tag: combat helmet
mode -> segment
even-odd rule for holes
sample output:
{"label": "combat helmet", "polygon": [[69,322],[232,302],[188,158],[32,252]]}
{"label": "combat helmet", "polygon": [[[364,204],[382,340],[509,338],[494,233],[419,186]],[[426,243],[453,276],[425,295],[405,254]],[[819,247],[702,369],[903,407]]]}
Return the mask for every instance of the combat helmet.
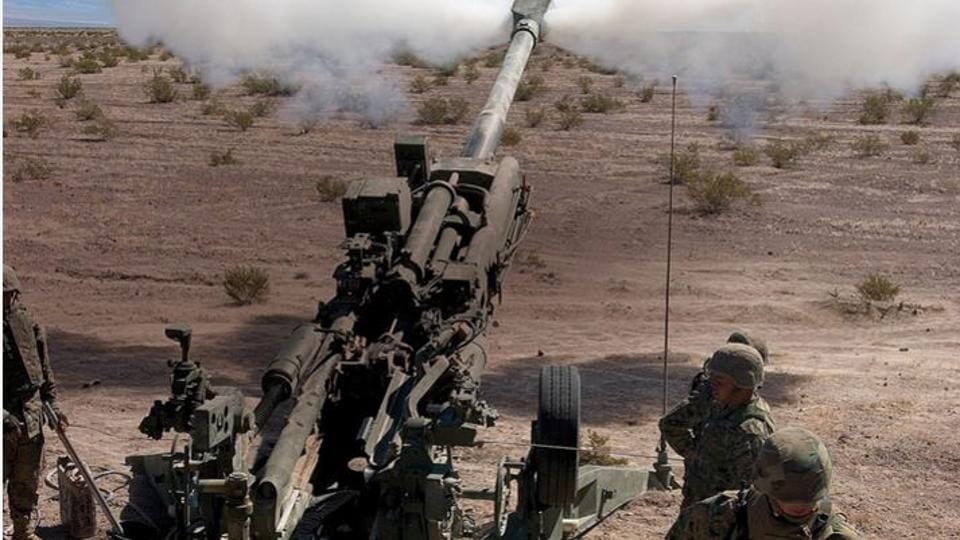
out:
{"label": "combat helmet", "polygon": [[832,464],[825,445],[811,432],[802,428],[788,427],[776,431],[764,442],[754,466],[754,485],[757,490],[782,503],[814,504],[823,498],[828,494],[832,473]]}
{"label": "combat helmet", "polygon": [[705,369],[709,375],[720,373],[730,377],[738,388],[754,390],[762,386],[764,378],[763,361],[757,350],[751,346],[738,343],[728,343],[713,354],[705,365]]}
{"label": "combat helmet", "polygon": [[20,283],[15,271],[8,265],[4,264],[3,269],[3,292],[20,292]]}
{"label": "combat helmet", "polygon": [[760,354],[765,365],[769,360],[769,352],[765,340],[751,335],[747,332],[742,330],[735,330],[728,338],[727,343],[738,343],[751,346],[757,350]]}

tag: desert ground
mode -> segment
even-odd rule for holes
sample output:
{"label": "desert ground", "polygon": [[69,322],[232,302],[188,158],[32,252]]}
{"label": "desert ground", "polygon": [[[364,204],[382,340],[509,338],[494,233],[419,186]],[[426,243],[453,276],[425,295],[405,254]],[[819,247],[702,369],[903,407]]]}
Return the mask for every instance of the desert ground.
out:
{"label": "desert ground", "polygon": [[[193,353],[221,384],[237,385],[253,398],[259,394],[259,375],[285,335],[300,321],[312,318],[317,302],[331,297],[343,233],[339,202],[322,201],[316,182],[394,174],[392,144],[398,130],[428,134],[435,155],[455,156],[497,70],[478,61],[478,80],[469,82],[459,73],[419,94],[407,92],[408,107],[393,124],[373,129],[353,112],[333,114],[305,131],[282,112],[290,97],[249,96],[239,84],[216,90],[210,99],[194,100],[190,83],[174,83],[180,97],[171,103],[151,103],[144,86],[158,68],[167,73],[182,62],[155,49],[146,58],[79,75],[84,95],[59,101],[54,88],[84,46],[100,50],[114,38],[99,33],[7,32],[3,68],[3,256],[20,271],[25,301],[48,329],[52,357],[76,448],[95,468],[122,469],[125,455],[167,447],[138,434],[137,425],[154,400],[168,395],[168,361],[178,350],[162,335],[165,324],[184,321],[194,328]],[[902,103],[893,101],[890,118],[877,126],[858,123],[867,89],[854,89],[838,99],[801,102],[781,97],[774,84],[732,80],[727,94],[706,99],[680,91],[677,147],[698,143],[702,168],[736,173],[755,195],[719,214],[703,214],[682,185],[676,186],[668,401],[680,400],[703,359],[739,327],[765,338],[773,352],[763,393],[779,425],[805,426],[823,437],[835,460],[833,503],[869,538],[960,538],[960,193],[960,87],[940,96],[926,126],[907,125]],[[484,437],[492,441],[524,441],[536,409],[537,373],[545,363],[575,363],[582,373],[584,427],[603,435],[636,466],[649,467],[659,438],[668,185],[661,157],[669,148],[670,94],[662,80],[650,102],[642,102],[639,90],[650,82],[602,72],[566,52],[546,45],[534,56],[528,73],[543,76],[543,90],[512,108],[508,122],[522,137],[499,153],[517,156],[533,189],[534,222],[510,274],[491,338],[491,358],[483,393],[502,418]],[[626,507],[590,535],[596,539],[662,538],[677,512],[680,493],[650,493]],[[749,136],[761,155],[756,165],[736,166],[724,110],[744,88],[771,88]],[[582,125],[563,131],[554,103],[567,94],[579,100],[581,77],[590,77],[594,89],[623,102],[607,114],[584,113]],[[226,268],[253,264],[269,273],[271,290],[263,303],[234,306],[220,284]],[[475,487],[493,484],[495,462],[503,455],[522,456],[525,448],[494,443],[462,453],[462,469]],[[464,98],[469,105],[464,121],[451,125],[417,125],[417,106],[433,97]],[[877,272],[902,288],[895,301],[870,304],[858,298],[855,285]],[[243,132],[210,109],[211,99],[234,111],[266,99],[271,108]],[[792,167],[776,168],[762,151],[773,140],[812,141]],[[54,489],[41,489],[41,537],[63,538]],[[418,74],[433,80],[432,68],[390,65],[382,73],[405,89]],[[869,134],[886,144],[879,156],[859,157],[851,145]],[[108,122],[77,118],[83,98],[99,106]],[[32,135],[20,118],[34,110],[46,121]],[[543,107],[548,117],[537,127],[526,127],[527,111]],[[211,154],[229,151],[238,163],[212,167]],[[46,448],[48,467],[63,450],[53,440]],[[37,42],[36,52],[14,52],[12,44]],[[904,145],[901,134],[917,130],[919,143]],[[710,104],[719,106],[719,119],[708,119]],[[29,66],[40,78],[22,81]]]}

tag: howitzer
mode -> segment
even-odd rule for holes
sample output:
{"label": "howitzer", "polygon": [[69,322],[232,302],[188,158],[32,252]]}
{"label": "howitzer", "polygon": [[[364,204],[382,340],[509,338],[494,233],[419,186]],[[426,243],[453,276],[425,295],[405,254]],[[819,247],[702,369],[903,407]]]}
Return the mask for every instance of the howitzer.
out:
{"label": "howitzer", "polygon": [[[282,539],[293,537],[393,540],[433,540],[481,536],[535,540],[578,536],[647,487],[647,471],[578,466],[579,422],[579,377],[572,367],[548,367],[541,376],[541,406],[532,432],[535,445],[524,459],[500,463],[495,490],[466,490],[454,466],[453,448],[479,444],[478,431],[493,424],[498,414],[479,397],[481,377],[487,363],[487,330],[510,263],[530,223],[529,190],[515,158],[494,159],[510,105],[540,31],[549,0],[515,0],[512,39],[494,86],[458,157],[431,160],[425,137],[398,135],[395,145],[397,177],[367,179],[352,183],[343,199],[346,260],[335,269],[336,296],[320,305],[315,319],[294,329],[262,377],[262,398],[254,410],[247,412],[238,391],[209,389],[200,366],[188,359],[182,330],[168,335],[180,340],[184,353],[174,367],[171,399],[156,403],[140,429],[157,439],[168,429],[188,436],[169,453],[129,458],[138,480],[167,513],[144,525],[139,511],[126,529],[181,538]],[[479,528],[459,503],[465,498],[494,500],[494,527]],[[517,486],[516,506],[510,506],[512,487]],[[249,442],[258,449],[246,456]]]}

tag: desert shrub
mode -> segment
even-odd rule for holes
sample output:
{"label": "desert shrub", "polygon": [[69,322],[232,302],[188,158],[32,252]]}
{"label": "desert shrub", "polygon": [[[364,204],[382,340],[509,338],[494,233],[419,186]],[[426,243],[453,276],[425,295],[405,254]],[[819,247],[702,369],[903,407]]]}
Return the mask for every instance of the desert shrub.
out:
{"label": "desert shrub", "polygon": [[612,84],[614,88],[622,88],[625,84],[626,80],[624,76],[620,75],[617,76],[613,78]]}
{"label": "desert shrub", "polygon": [[923,97],[919,98],[912,98],[904,105],[903,112],[908,123],[920,125],[926,123],[930,115],[933,111],[936,105],[935,99],[929,97]]}
{"label": "desert shrub", "polygon": [[119,134],[119,130],[114,122],[101,115],[95,119],[92,123],[86,126],[82,130],[84,134],[91,136],[97,140],[101,141],[105,141],[113,139]]}
{"label": "desert shrub", "polygon": [[524,79],[518,86],[515,95],[515,101],[528,101],[545,90],[545,85],[544,78],[539,75],[531,75]]}
{"label": "desert shrub", "polygon": [[27,95],[34,98],[38,98],[42,95],[39,89],[35,88],[32,88],[27,91]]}
{"label": "desert shrub", "polygon": [[544,120],[546,118],[547,112],[543,106],[538,108],[531,108],[526,110],[525,115],[525,123],[527,127],[534,128],[539,126]]}
{"label": "desert shrub", "polygon": [[172,81],[176,83],[187,83],[189,79],[187,72],[180,66],[169,67],[167,71]]}
{"label": "desert shrub", "polygon": [[224,115],[227,111],[223,105],[216,99],[211,99],[203,104],[201,109],[201,113],[205,116],[212,116],[210,115],[219,116]]}
{"label": "desert shrub", "polygon": [[39,72],[32,68],[28,67],[24,67],[17,71],[18,75],[18,79],[22,81],[37,80],[40,78]]}
{"label": "desert shrub", "polygon": [[71,50],[68,44],[63,42],[60,42],[55,45],[49,49],[50,53],[55,55],[62,56],[70,54]]}
{"label": "desert shrub", "polygon": [[700,174],[695,180],[688,182],[688,194],[693,201],[697,211],[703,214],[717,214],[727,211],[737,202],[747,200],[754,200],[754,193],[748,184],[747,184],[736,175],[730,172],[717,174]]}
{"label": "desert shrub", "polygon": [[[699,178],[701,172],[700,146],[696,143],[690,143],[686,148],[677,152],[674,157],[673,162],[674,183],[679,184],[689,183]],[[663,154],[658,158],[664,172],[664,177],[669,183],[671,171],[671,162],[669,154]]]}
{"label": "desert shrub", "polygon": [[315,184],[315,188],[320,197],[323,202],[333,202],[343,197],[348,189],[349,183],[328,175],[317,180]]}
{"label": "desert shrub", "polygon": [[562,130],[568,131],[580,126],[583,122],[583,115],[578,106],[571,106],[560,111],[559,127]]}
{"label": "desert shrub", "polygon": [[652,101],[654,97],[655,93],[655,83],[649,83],[642,88],[639,92],[640,100],[643,103],[648,103]]}
{"label": "desert shrub", "polygon": [[614,75],[618,73],[617,69],[603,65],[591,58],[585,57],[580,57],[577,61],[578,65],[590,72],[605,75]]}
{"label": "desert shrub", "polygon": [[463,98],[456,98],[446,99],[437,97],[425,100],[418,109],[417,123],[428,125],[447,124],[456,124],[462,121],[467,112],[468,104]]}
{"label": "desert shrub", "polygon": [[12,123],[16,131],[25,133],[31,138],[37,138],[41,129],[47,125],[48,121],[46,117],[40,112],[35,110],[25,112],[19,117],[13,120]]}
{"label": "desert shrub", "polygon": [[31,180],[41,180],[49,178],[53,170],[46,161],[40,158],[27,158],[19,163],[12,175],[12,181],[16,183]]}
{"label": "desert shrub", "polygon": [[132,63],[137,62],[148,60],[150,55],[149,50],[132,47],[128,47],[123,51],[126,58],[127,56],[127,61]]}
{"label": "desert shrub", "polygon": [[522,140],[522,136],[519,130],[512,127],[508,127],[503,130],[501,137],[501,144],[505,146],[513,146],[517,144]]}
{"label": "desert shrub", "polygon": [[882,302],[893,301],[900,292],[900,287],[894,283],[888,278],[878,273],[867,275],[856,287],[856,289],[861,298],[867,301],[873,301]]}
{"label": "desert shrub", "polygon": [[870,134],[859,138],[852,143],[852,147],[857,157],[863,158],[880,156],[887,150],[889,145],[878,135],[874,134]]}
{"label": "desert shrub", "polygon": [[494,50],[486,54],[483,59],[483,63],[484,67],[490,68],[494,68],[499,67],[502,63],[503,59],[503,55],[500,51]]}
{"label": "desert shrub", "polygon": [[105,49],[99,54],[98,59],[104,68],[111,68],[116,67],[119,63],[119,59],[112,49]]}
{"label": "desert shrub", "polygon": [[593,79],[588,76],[582,76],[577,79],[577,84],[580,90],[580,94],[588,94],[592,91],[593,85]]}
{"label": "desert shrub", "polygon": [[881,94],[873,94],[866,97],[862,105],[861,115],[859,119],[859,124],[870,125],[877,125],[886,123],[890,113],[890,107],[891,97]]}
{"label": "desert shrub", "polygon": [[89,121],[103,115],[102,109],[95,102],[85,99],[80,101],[76,110],[75,111],[76,116],[79,121]]}
{"label": "desert shrub", "polygon": [[826,149],[836,141],[834,136],[825,132],[816,132],[818,133],[813,133],[806,136],[803,143],[807,151],[821,151]]}
{"label": "desert shrub", "polygon": [[295,94],[299,89],[294,85],[284,83],[279,79],[273,76],[256,73],[249,73],[241,79],[241,84],[247,94],[252,95],[281,96],[289,96]]}
{"label": "desert shrub", "polygon": [[192,84],[192,91],[191,96],[193,100],[204,100],[208,98],[211,92],[210,87],[201,81],[195,80]]}
{"label": "desert shrub", "polygon": [[261,99],[254,102],[248,109],[251,115],[258,118],[267,116],[273,111],[273,106],[271,102],[265,99]]}
{"label": "desert shrub", "polygon": [[160,53],[158,58],[161,62],[165,62],[173,58],[174,58],[174,54],[166,49],[162,49]]}
{"label": "desert shrub", "polygon": [[63,75],[56,86],[55,91],[59,97],[65,100],[71,99],[82,93],[82,83],[79,78]]}
{"label": "desert shrub", "polygon": [[628,464],[628,459],[613,457],[609,445],[609,437],[600,434],[590,429],[587,434],[587,448],[581,451],[579,460],[581,464],[585,465],[608,466],[624,466]]}
{"label": "desert shrub", "polygon": [[743,167],[748,167],[757,165],[760,160],[760,152],[756,149],[752,147],[742,147],[735,150],[732,155],[733,162],[738,166]]}
{"label": "desert shrub", "polygon": [[472,62],[467,64],[463,72],[463,76],[465,80],[469,84],[471,84],[479,78],[480,74],[479,70],[476,65],[477,64]]}
{"label": "desert shrub", "polygon": [[800,159],[808,150],[805,144],[800,141],[786,141],[777,139],[768,142],[764,149],[764,153],[769,157],[773,166],[779,169],[787,169],[796,167]]}
{"label": "desert shrub", "polygon": [[74,62],[74,57],[67,55],[63,55],[58,58],[58,66],[62,68],[69,68],[73,66]]}
{"label": "desert shrub", "polygon": [[242,132],[244,132],[254,125],[254,116],[250,111],[244,110],[228,110],[223,113],[223,117],[227,124],[238,129]]}
{"label": "desert shrub", "polygon": [[959,152],[960,152],[960,133],[959,133],[952,135],[951,141],[950,143],[953,148]]}
{"label": "desert shrub", "polygon": [[918,144],[920,140],[920,132],[913,130],[902,132],[900,137],[903,144],[912,146]]}
{"label": "desert shrub", "polygon": [[155,70],[153,75],[145,84],[144,89],[151,103],[167,103],[174,102],[178,96],[178,92],[172,81],[158,70]]}
{"label": "desert shrub", "polygon": [[441,74],[436,74],[433,79],[432,84],[434,86],[441,87],[449,85],[449,77],[445,75]]}
{"label": "desert shrub", "polygon": [[406,66],[418,68],[427,67],[427,63],[420,58],[411,50],[404,48],[399,48],[391,56],[392,63],[401,66]]}
{"label": "desert shrub", "polygon": [[622,109],[624,105],[621,101],[605,93],[594,92],[582,98],[580,104],[582,110],[588,113],[606,113],[612,110]]}
{"label": "desert shrub", "polygon": [[269,291],[269,275],[264,269],[249,266],[237,266],[225,271],[222,284],[227,295],[238,305],[247,305],[264,302]]}
{"label": "desert shrub", "polygon": [[446,64],[435,67],[438,74],[442,76],[447,78],[454,77],[459,71],[460,67],[459,63],[452,62]]}
{"label": "desert shrub", "polygon": [[568,95],[563,95],[560,99],[556,101],[554,105],[556,109],[562,113],[568,110],[577,108],[578,107],[576,103],[572,97]]}
{"label": "desert shrub", "polygon": [[221,152],[216,150],[212,151],[210,156],[209,163],[210,166],[214,167],[238,164],[239,160],[233,155],[233,148]]}
{"label": "desert shrub", "polygon": [[932,160],[932,155],[926,150],[916,150],[912,157],[913,163],[921,165],[929,164]]}
{"label": "desert shrub", "polygon": [[16,59],[29,59],[32,53],[31,48],[26,46],[16,46],[10,50]]}
{"label": "desert shrub", "polygon": [[421,74],[417,74],[411,82],[410,87],[411,92],[416,94],[420,94],[424,93],[429,90],[432,86],[427,78]]}
{"label": "desert shrub", "polygon": [[102,69],[100,64],[97,60],[95,56],[89,53],[84,53],[81,57],[74,61],[72,66],[76,73],[87,74],[100,73]]}
{"label": "desert shrub", "polygon": [[720,114],[720,107],[717,105],[710,105],[708,109],[706,120],[709,122],[715,122],[719,120]]}
{"label": "desert shrub", "polygon": [[949,97],[953,91],[960,83],[960,72],[951,72],[945,76],[940,82],[938,88],[938,96],[944,98]]}

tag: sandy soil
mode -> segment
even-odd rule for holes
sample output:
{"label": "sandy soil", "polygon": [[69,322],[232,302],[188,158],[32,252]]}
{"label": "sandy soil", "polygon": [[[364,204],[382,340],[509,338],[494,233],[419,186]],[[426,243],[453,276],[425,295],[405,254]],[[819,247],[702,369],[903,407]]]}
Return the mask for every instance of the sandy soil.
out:
{"label": "sandy soil", "polygon": [[[423,95],[410,95],[411,107],[394,127],[370,130],[350,113],[327,119],[304,136],[274,112],[243,133],[202,112],[201,101],[149,104],[142,87],[154,68],[180,65],[176,59],[123,63],[100,74],[80,75],[85,93],[119,126],[118,137],[94,142],[76,118],[74,101],[58,109],[52,88],[63,73],[56,56],[36,52],[27,60],[4,54],[4,260],[18,267],[30,307],[49,329],[54,363],[78,450],[94,465],[119,469],[127,453],[163,447],[138,435],[136,425],[151,403],[167,394],[167,361],[177,350],[161,333],[167,322],[190,322],[195,330],[194,351],[222,384],[233,384],[256,396],[260,371],[294,323],[311,317],[317,301],[330,297],[343,229],[338,204],[320,202],[313,184],[324,174],[348,179],[393,173],[392,140],[398,129],[427,133],[437,155],[456,154],[468,126],[414,126],[416,104],[430,96],[460,96],[477,112],[496,70],[480,66],[481,78],[469,85],[459,76]],[[669,400],[678,400],[704,357],[738,326],[767,338],[773,354],[764,392],[780,425],[805,425],[824,438],[836,461],[834,503],[870,538],[960,538],[960,367],[957,362],[960,345],[960,154],[949,142],[960,130],[960,91],[939,104],[917,147],[900,143],[904,125],[861,126],[857,122],[862,93],[829,102],[771,105],[754,128],[757,142],[825,133],[834,141],[803,158],[795,170],[775,170],[764,157],[759,166],[736,168],[722,143],[728,132],[684,95],[680,100],[678,144],[699,143],[705,166],[734,170],[759,194],[759,202],[713,218],[697,214],[680,186],[675,231]],[[563,65],[564,53],[544,48],[531,68],[545,77],[548,91],[511,109],[510,121],[523,135],[518,145],[501,151],[518,157],[534,190],[535,223],[512,273],[492,337],[492,363],[485,381],[487,398],[503,415],[487,439],[524,439],[534,413],[538,367],[546,362],[575,363],[584,377],[584,421],[620,450],[653,455],[661,407],[661,362],[667,189],[657,157],[668,149],[669,97],[663,84],[652,103],[640,103],[631,84],[616,88],[615,77]],[[679,493],[654,493],[635,502],[595,532],[597,539],[661,538],[676,514]],[[852,296],[856,282],[878,271],[900,284],[907,309],[884,318],[844,315],[829,294]],[[577,94],[581,76],[625,102],[623,111],[586,115],[583,127],[561,132],[552,104],[564,94]],[[270,271],[271,293],[264,304],[234,308],[219,285],[223,270],[238,264],[252,264]],[[492,485],[495,461],[502,455],[522,456],[524,449],[493,444],[464,453],[464,470],[471,481]],[[849,143],[868,132],[888,140],[891,148],[880,157],[857,159]],[[53,489],[43,488],[42,537],[61,537]],[[10,121],[33,109],[50,120],[35,139],[15,130]],[[44,159],[52,168],[49,178],[14,181],[14,172],[29,158]],[[554,115],[538,128],[524,128],[524,111],[545,105]],[[217,94],[228,107],[246,106],[256,100],[228,87]],[[210,167],[211,152],[232,149],[239,165]],[[426,70],[390,66],[386,75],[405,81]],[[39,70],[40,80],[18,81],[18,69],[29,66]],[[47,447],[49,465],[62,450],[55,442]],[[930,163],[915,163],[917,148],[929,152]]]}

